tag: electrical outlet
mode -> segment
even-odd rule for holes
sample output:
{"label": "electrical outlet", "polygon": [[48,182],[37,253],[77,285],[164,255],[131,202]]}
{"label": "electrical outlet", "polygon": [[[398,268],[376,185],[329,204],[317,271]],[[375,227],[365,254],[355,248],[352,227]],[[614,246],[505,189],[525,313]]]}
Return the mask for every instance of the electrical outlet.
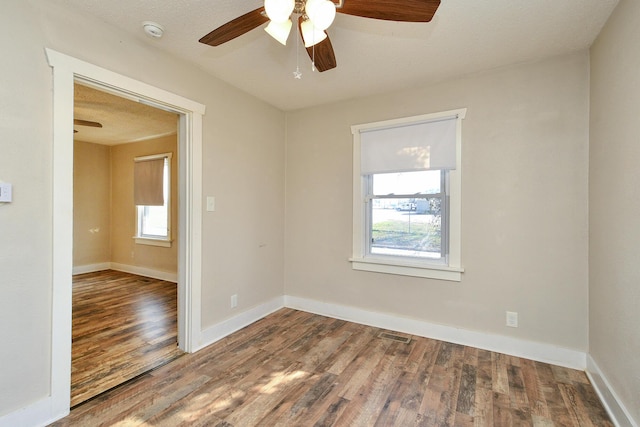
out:
{"label": "electrical outlet", "polygon": [[231,296],[231,308],[233,308],[237,307],[238,302],[238,298],[237,294],[235,294]]}
{"label": "electrical outlet", "polygon": [[4,202],[8,203],[12,202],[12,184],[8,183],[0,183],[0,202]]}
{"label": "electrical outlet", "polygon": [[511,327],[517,328],[518,326],[518,314],[517,312],[513,312],[507,311],[506,314],[506,326]]}

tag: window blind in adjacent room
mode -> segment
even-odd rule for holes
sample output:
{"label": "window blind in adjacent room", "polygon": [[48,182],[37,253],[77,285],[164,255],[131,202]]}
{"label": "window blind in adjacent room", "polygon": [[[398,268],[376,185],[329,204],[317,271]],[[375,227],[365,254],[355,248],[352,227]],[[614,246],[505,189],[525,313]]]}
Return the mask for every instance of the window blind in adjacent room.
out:
{"label": "window blind in adjacent room", "polygon": [[168,157],[165,156],[150,158],[136,158],[134,165],[134,203],[138,206],[164,206],[163,185],[163,178],[164,164]]}

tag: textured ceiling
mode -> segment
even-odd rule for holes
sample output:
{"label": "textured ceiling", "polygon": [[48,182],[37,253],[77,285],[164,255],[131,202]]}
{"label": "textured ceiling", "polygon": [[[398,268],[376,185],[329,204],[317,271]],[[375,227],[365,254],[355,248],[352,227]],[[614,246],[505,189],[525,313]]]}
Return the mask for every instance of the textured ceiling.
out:
{"label": "textured ceiling", "polygon": [[[313,72],[307,55],[292,34],[285,48],[266,34],[261,27],[216,48],[198,43],[198,39],[220,25],[262,5],[262,0],[157,0],[153,1],[109,0],[48,0],[68,7],[82,14],[89,14],[132,34],[146,42],[194,64],[225,81],[283,110],[290,110],[383,92],[387,92],[517,63],[588,49],[619,0],[443,0],[431,23],[402,23],[382,21],[339,14],[328,32],[335,50],[338,65],[336,69],[321,73]],[[166,30],[163,39],[154,39],[143,33],[141,22],[150,20],[162,24]],[[292,78],[298,56],[303,77],[300,81]]]}
{"label": "textured ceiling", "polygon": [[74,140],[96,143],[106,145],[115,145],[140,141],[177,133],[178,116],[175,114],[78,84],[74,84],[74,119],[101,123],[102,128],[78,125],[74,125]]}

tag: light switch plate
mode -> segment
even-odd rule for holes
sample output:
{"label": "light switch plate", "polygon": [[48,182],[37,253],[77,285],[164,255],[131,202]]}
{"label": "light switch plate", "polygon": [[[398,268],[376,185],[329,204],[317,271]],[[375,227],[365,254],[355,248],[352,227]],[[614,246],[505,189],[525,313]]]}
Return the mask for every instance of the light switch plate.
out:
{"label": "light switch plate", "polygon": [[215,197],[211,196],[207,196],[206,199],[206,210],[211,212],[214,211],[215,211]]}
{"label": "light switch plate", "polygon": [[0,202],[12,202],[12,184],[8,183],[0,183]]}

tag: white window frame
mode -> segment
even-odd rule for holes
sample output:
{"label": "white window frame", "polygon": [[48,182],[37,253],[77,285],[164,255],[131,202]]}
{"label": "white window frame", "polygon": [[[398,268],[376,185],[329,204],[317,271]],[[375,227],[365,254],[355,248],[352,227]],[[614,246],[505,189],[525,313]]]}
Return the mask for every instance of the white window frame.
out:
{"label": "white window frame", "polygon": [[133,158],[135,162],[153,160],[161,158],[164,159],[168,170],[168,182],[167,195],[165,202],[167,213],[167,236],[162,236],[146,235],[142,234],[142,212],[145,206],[135,206],[136,233],[134,239],[136,244],[165,247],[171,247],[172,243],[171,224],[171,194],[172,190],[171,185],[171,174],[172,152],[164,153]]}
{"label": "white window frame", "polygon": [[[463,270],[461,260],[461,204],[462,200],[461,123],[466,115],[466,108],[352,126],[353,142],[353,253],[350,259],[353,269],[365,271],[453,281],[461,281]],[[443,233],[448,232],[448,255],[444,263],[410,257],[374,255],[369,253],[368,230],[368,202],[367,193],[369,176],[361,176],[361,132],[381,128],[407,125],[456,116],[456,169],[446,172],[449,201],[448,230],[443,230]]]}

